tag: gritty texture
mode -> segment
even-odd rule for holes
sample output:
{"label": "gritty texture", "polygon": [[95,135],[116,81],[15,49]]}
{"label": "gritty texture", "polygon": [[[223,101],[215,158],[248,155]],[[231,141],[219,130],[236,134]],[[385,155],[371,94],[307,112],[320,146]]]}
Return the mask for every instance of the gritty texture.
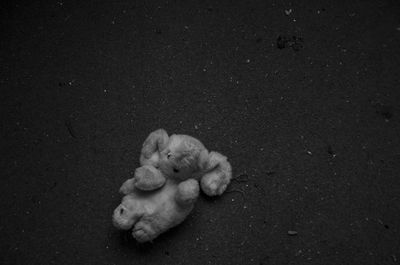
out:
{"label": "gritty texture", "polygon": [[[400,259],[400,134],[400,17],[400,1],[270,1],[140,1],[17,1],[0,2],[0,133],[1,158],[0,197],[0,264],[313,264],[397,264]],[[120,233],[110,223],[110,214],[120,201],[117,191],[123,181],[132,176],[139,165],[137,155],[147,134],[160,126],[171,132],[181,132],[199,138],[211,150],[217,150],[229,157],[236,179],[228,189],[228,193],[214,200],[201,195],[192,214],[179,226],[160,236],[154,244],[138,246],[129,233]],[[276,46],[279,36],[286,38],[282,50]],[[294,50],[294,37],[302,45]],[[287,231],[296,231],[298,235],[290,236]]]}

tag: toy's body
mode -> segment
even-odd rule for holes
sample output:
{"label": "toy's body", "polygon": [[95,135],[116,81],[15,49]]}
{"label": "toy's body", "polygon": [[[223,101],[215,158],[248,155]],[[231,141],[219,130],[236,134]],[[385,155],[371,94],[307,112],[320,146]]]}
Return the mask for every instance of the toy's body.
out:
{"label": "toy's body", "polygon": [[173,135],[169,137],[163,129],[151,133],[143,145],[140,161],[142,166],[136,169],[135,177],[126,181],[119,190],[125,195],[121,204],[115,209],[113,217],[114,225],[118,228],[125,230],[133,229],[132,235],[139,242],[151,241],[163,232],[182,222],[192,210],[199,193],[199,181],[201,181],[201,188],[208,196],[221,195],[231,180],[231,167],[225,156],[215,152],[209,153],[205,147],[195,138],[184,135]]}

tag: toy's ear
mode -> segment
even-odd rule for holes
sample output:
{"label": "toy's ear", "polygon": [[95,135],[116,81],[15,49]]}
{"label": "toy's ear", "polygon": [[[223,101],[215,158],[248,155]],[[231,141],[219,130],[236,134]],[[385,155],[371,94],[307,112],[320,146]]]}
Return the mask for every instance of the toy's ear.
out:
{"label": "toy's ear", "polygon": [[201,152],[204,148],[204,147],[197,139],[191,138],[187,138],[189,139],[184,139],[182,143],[182,147],[183,151],[182,150],[178,156],[178,158],[184,167],[189,167],[196,168]]}
{"label": "toy's ear", "polygon": [[142,165],[148,164],[152,164],[158,161],[159,153],[167,147],[169,139],[167,132],[163,129],[159,129],[155,131],[149,134],[149,135],[144,142],[142,147],[140,160]]}
{"label": "toy's ear", "polygon": [[201,179],[201,188],[207,195],[211,196],[220,195],[226,190],[227,186],[230,182],[232,175],[232,171],[231,166],[226,157],[221,154],[217,152],[208,152],[207,150],[203,150],[200,154],[199,158],[199,162],[198,166],[205,173]]}

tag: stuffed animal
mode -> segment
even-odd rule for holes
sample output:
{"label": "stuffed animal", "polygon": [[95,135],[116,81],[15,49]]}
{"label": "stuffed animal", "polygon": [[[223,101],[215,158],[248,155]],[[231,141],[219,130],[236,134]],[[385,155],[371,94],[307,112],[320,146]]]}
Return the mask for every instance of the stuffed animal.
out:
{"label": "stuffed animal", "polygon": [[113,221],[115,227],[124,230],[132,229],[132,235],[139,243],[151,241],[164,232],[182,222],[192,210],[199,195],[200,186],[204,193],[210,196],[222,195],[230,181],[232,173],[231,166],[226,157],[216,152],[209,152],[199,140],[187,135],[173,135],[169,136],[165,130],[160,129],[151,133],[144,142],[141,152],[140,161],[141,167],[137,168],[133,177],[124,182],[119,191],[125,195],[120,205],[114,210]]}

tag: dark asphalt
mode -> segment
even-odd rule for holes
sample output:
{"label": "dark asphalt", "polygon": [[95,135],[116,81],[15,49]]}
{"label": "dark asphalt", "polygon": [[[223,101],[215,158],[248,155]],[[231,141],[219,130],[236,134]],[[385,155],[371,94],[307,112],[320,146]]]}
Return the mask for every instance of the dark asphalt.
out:
{"label": "dark asphalt", "polygon": [[[142,1],[79,1],[1,2],[0,25],[1,148],[0,219],[0,264],[333,264],[400,264],[400,1],[218,1],[218,5],[210,1],[160,1],[151,3]],[[229,157],[237,179],[220,199],[209,199],[202,195],[193,213],[183,224],[158,238],[153,244],[137,245],[128,234],[119,232],[111,224],[111,213],[121,200],[118,189],[138,165],[140,147],[148,134],[158,128],[164,128],[170,133],[188,134],[198,138],[211,150],[216,150]]]}

